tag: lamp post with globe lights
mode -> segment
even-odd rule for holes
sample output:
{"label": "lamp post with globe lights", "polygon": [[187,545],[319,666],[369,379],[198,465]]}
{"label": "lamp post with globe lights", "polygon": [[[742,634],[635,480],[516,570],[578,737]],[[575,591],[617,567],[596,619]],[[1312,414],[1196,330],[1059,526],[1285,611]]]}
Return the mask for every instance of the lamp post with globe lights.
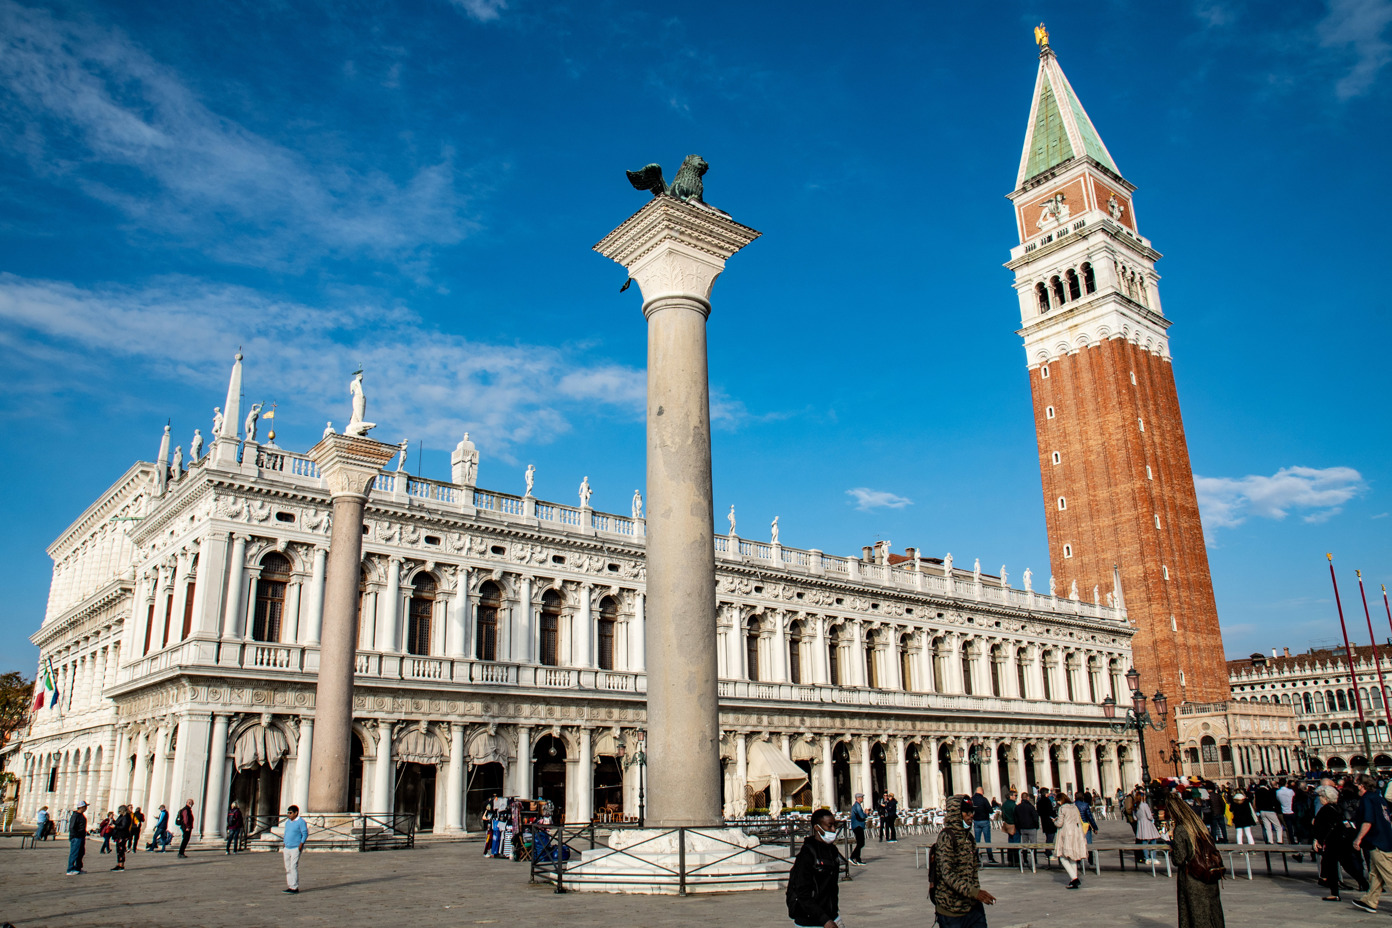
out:
{"label": "lamp post with globe lights", "polygon": [[1117,734],[1132,729],[1139,735],[1143,781],[1149,785],[1150,779],[1145,744],[1145,732],[1148,728],[1157,731],[1165,730],[1168,713],[1168,698],[1158,690],[1149,700],[1153,705],[1158,721],[1151,714],[1147,707],[1148,699],[1140,689],[1140,674],[1133,666],[1124,677],[1131,692],[1131,705],[1126,708],[1124,717],[1118,718],[1118,704],[1112,696],[1108,696],[1101,704],[1111,730]]}

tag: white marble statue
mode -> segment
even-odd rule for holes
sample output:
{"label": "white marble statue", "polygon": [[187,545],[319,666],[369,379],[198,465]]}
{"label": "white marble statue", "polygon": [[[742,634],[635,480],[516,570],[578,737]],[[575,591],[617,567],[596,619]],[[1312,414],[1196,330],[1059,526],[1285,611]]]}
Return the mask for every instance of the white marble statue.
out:
{"label": "white marble statue", "polygon": [[1076,578],[1071,585],[1069,599],[1076,601],[1079,599],[1079,592]]}
{"label": "white marble statue", "polygon": [[183,457],[182,446],[176,446],[171,463],[171,475],[174,480],[178,480],[181,476],[183,471]]}
{"label": "white marble statue", "polygon": [[1070,208],[1066,203],[1066,196],[1062,193],[1058,193],[1038,204],[1041,208],[1041,213],[1036,226],[1041,231],[1053,222],[1061,223],[1069,218]]}
{"label": "white marble statue", "polygon": [[326,438],[332,435],[336,434],[331,420],[326,421],[326,426],[321,437]]}
{"label": "white marble statue", "polygon": [[194,434],[190,447],[190,464],[195,463],[201,458],[204,441],[200,430],[196,428]]}
{"label": "white marble statue", "polygon": [[244,422],[244,437],[246,442],[255,442],[258,423],[263,403],[253,404]]}
{"label": "white marble statue", "polygon": [[1114,194],[1109,197],[1107,204],[1107,209],[1109,213],[1114,220],[1119,221],[1125,210],[1123,206]]}
{"label": "white marble statue", "polygon": [[355,374],[349,385],[352,402],[352,409],[350,421],[344,431],[344,436],[361,437],[377,425],[365,420],[366,400],[363,385],[363,373],[360,369]]}
{"label": "white marble statue", "polygon": [[944,576],[950,578],[952,575],[954,559],[952,554],[949,551],[943,561]]}
{"label": "white marble statue", "polygon": [[779,517],[775,516],[771,525],[771,544],[776,545],[780,545]]}
{"label": "white marble statue", "polygon": [[732,537],[736,535],[736,519],[735,506],[732,504],[727,515],[729,530],[728,534]]}
{"label": "white marble statue", "polygon": [[636,521],[643,519],[643,500],[640,490],[635,489],[632,502],[632,518]]}
{"label": "white marble statue", "polygon": [[396,471],[399,473],[405,471],[408,458],[409,439],[405,439],[398,445],[399,455]]}
{"label": "white marble statue", "polygon": [[974,582],[979,584],[981,580],[981,570],[979,557],[974,560],[973,577]]}
{"label": "white marble statue", "polygon": [[1093,601],[1095,606],[1100,606],[1100,593],[1098,585],[1094,585],[1093,594]]}
{"label": "white marble statue", "polygon": [[1106,603],[1108,608],[1114,608],[1114,595],[1109,591],[1106,595]]}
{"label": "white marble statue", "polygon": [[536,467],[530,463],[525,470],[525,496],[529,497],[533,495]]}
{"label": "white marble statue", "polygon": [[1049,581],[1049,593],[1051,597],[1057,597],[1057,584],[1054,576],[1050,574]]}
{"label": "white marble statue", "polygon": [[999,578],[1000,586],[1004,588],[1008,587],[1008,577],[1005,565],[1000,568]]}
{"label": "white marble statue", "polygon": [[215,440],[220,436],[222,429],[224,417],[220,407],[215,407],[213,421],[212,433]]}
{"label": "white marble statue", "polygon": [[465,432],[463,438],[458,444],[451,457],[453,468],[452,474],[456,483],[465,486],[473,486],[476,480],[477,453],[469,438],[469,433]]}
{"label": "white marble statue", "polygon": [[1023,585],[1026,592],[1032,592],[1032,571],[1027,567],[1022,576]]}
{"label": "white marble statue", "polygon": [[581,509],[590,508],[590,501],[592,494],[592,490],[589,484],[587,475],[582,479],[582,483],[579,488],[579,496]]}

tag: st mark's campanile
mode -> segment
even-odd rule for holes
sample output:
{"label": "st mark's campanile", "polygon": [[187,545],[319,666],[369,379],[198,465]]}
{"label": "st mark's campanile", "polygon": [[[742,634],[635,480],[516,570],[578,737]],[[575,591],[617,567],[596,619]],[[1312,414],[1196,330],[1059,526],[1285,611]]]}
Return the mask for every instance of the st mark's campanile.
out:
{"label": "st mark's campanile", "polygon": [[1131,184],[1123,177],[1068,81],[1041,28],[1039,65],[1013,201],[1019,239],[1006,266],[1014,272],[1034,409],[1052,573],[1059,594],[1107,600],[1120,576],[1120,596],[1134,627],[1134,661],[1147,696],[1163,690],[1171,704],[1168,732],[1151,732],[1146,744],[1152,775],[1169,770],[1158,758],[1171,750],[1178,704],[1220,702],[1229,698],[1224,652],[1167,335],[1171,323],[1163,312],[1154,264],[1160,255],[1139,231]]}

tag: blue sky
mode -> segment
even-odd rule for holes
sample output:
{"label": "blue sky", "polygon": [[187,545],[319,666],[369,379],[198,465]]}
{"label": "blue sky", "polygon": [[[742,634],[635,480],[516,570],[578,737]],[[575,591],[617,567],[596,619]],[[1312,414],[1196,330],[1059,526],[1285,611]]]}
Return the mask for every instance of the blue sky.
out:
{"label": "blue sky", "polygon": [[43,548],[135,459],[153,459],[167,417],[184,446],[222,400],[232,353],[243,346],[247,400],[278,403],[280,445],[307,449],[329,419],[347,419],[347,374],[363,363],[378,437],[425,449],[411,469],[447,478],[449,449],[467,428],[480,448],[483,486],[520,493],[524,466],[536,463],[538,496],[570,502],[588,474],[597,508],[624,512],[642,477],[644,327],[636,288],[619,295],[624,273],[589,247],[643,203],[621,171],[698,152],[708,160],[706,199],[763,232],[716,284],[710,329],[717,513],[736,504],[743,536],[760,538],[778,514],[784,544],[850,554],[880,538],[993,570],[1048,572],[1036,447],[1007,250],[1015,243],[1010,203],[1037,63],[1030,27],[1045,19],[1064,68],[1135,194],[1140,227],[1163,253],[1161,287],[1229,656],[1338,637],[1323,552],[1335,551],[1349,606],[1355,566],[1374,584],[1392,581],[1388,415],[1389,307],[1385,289],[1392,1],[1164,4],[875,4],[853,13],[842,3],[566,4],[510,0],[420,0],[389,3],[0,3],[0,493],[9,522],[0,544],[11,577],[0,615],[0,669],[32,669],[51,568]]}

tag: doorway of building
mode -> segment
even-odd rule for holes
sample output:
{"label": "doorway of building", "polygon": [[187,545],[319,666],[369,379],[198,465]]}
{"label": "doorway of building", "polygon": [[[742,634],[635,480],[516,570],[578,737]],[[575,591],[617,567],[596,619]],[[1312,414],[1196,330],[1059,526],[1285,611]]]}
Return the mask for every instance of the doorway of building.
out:
{"label": "doorway of building", "polygon": [[504,796],[504,769],[502,764],[495,762],[475,765],[470,768],[468,782],[466,789],[466,830],[473,831],[482,830],[482,815],[489,801],[495,796]]}
{"label": "doorway of building", "polygon": [[848,811],[852,804],[853,795],[849,749],[847,743],[841,742],[834,746],[832,760],[832,775],[835,794],[834,798],[835,808],[839,811]]}
{"label": "doorway of building", "polygon": [[597,758],[594,771],[593,807],[597,821],[602,814],[608,821],[621,821],[623,809],[623,770],[617,758],[611,755],[602,755]]}
{"label": "doorway of building", "polygon": [[436,765],[409,762],[402,765],[398,774],[394,810],[399,815],[415,816],[416,830],[420,832],[433,832],[435,820]]}
{"label": "doorway of building", "polygon": [[235,771],[231,787],[231,801],[242,810],[244,818],[244,832],[247,837],[253,837],[279,824],[279,817],[281,785],[281,764],[274,768],[264,762],[243,770]]}
{"label": "doorway of building", "polygon": [[907,781],[904,788],[905,794],[900,801],[905,807],[922,808],[925,803],[920,764],[920,750],[918,744],[908,744],[905,754],[907,767],[906,776]]}
{"label": "doorway of building", "polygon": [[554,805],[557,820],[564,820],[567,778],[566,773],[566,750],[564,742],[559,738],[547,735],[538,741],[533,752],[533,791],[535,797],[548,800]]}

